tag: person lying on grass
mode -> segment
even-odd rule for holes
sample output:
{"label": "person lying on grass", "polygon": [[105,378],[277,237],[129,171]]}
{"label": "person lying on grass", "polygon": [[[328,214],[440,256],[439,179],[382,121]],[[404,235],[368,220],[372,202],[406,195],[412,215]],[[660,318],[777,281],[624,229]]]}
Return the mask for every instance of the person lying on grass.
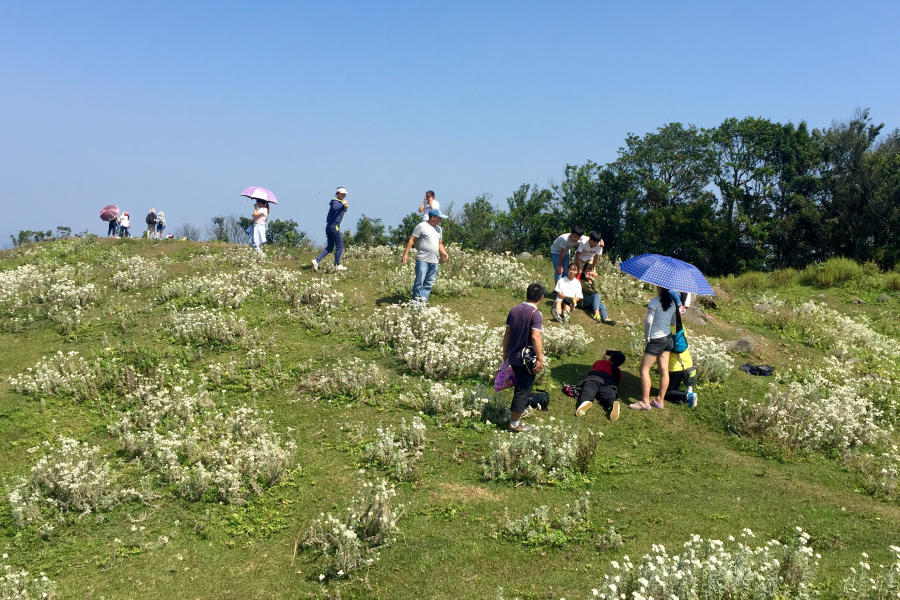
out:
{"label": "person lying on grass", "polygon": [[551,310],[551,314],[555,320],[561,323],[568,323],[570,319],[570,314],[575,305],[578,300],[583,298],[581,282],[577,280],[578,268],[575,264],[570,264],[568,270],[567,277],[556,282],[555,292],[558,296]]}
{"label": "person lying on grass", "polygon": [[602,301],[599,288],[596,282],[596,267],[591,263],[586,263],[583,268],[581,279],[582,293],[583,297],[582,302],[582,307],[591,312],[591,318],[598,322],[613,326],[617,325],[615,321],[609,319],[607,309]]}
{"label": "person lying on grass", "polygon": [[616,421],[620,414],[620,405],[617,394],[617,387],[622,378],[622,374],[619,367],[624,363],[626,357],[621,351],[607,350],[606,354],[607,358],[595,362],[592,367],[592,371],[578,384],[579,392],[576,401],[575,417],[583,416],[596,400],[602,405],[610,421]]}

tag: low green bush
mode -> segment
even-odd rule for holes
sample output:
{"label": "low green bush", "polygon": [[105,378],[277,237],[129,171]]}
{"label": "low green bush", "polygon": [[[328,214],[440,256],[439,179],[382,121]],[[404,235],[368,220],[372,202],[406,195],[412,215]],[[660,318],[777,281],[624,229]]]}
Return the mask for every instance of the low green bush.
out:
{"label": "low green bush", "polygon": [[844,258],[832,258],[825,262],[808,266],[800,275],[800,282],[822,288],[828,288],[858,279],[864,276],[871,267],[864,267],[852,259]]}
{"label": "low green bush", "polygon": [[796,270],[792,268],[787,268],[785,269],[778,269],[773,271],[770,275],[770,279],[772,283],[778,286],[786,286],[795,283],[798,279],[800,273]]}

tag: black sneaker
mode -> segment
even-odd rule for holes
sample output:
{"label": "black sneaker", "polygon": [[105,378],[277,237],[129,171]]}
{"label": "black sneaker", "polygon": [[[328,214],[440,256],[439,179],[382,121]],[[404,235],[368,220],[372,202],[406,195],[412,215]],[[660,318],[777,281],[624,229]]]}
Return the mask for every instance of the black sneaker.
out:
{"label": "black sneaker", "polygon": [[578,405],[576,410],[575,415],[579,417],[584,416],[588,409],[592,408],[593,402],[591,401],[584,401]]}
{"label": "black sneaker", "polygon": [[533,426],[525,425],[520,423],[517,427],[509,426],[508,431],[511,433],[529,433],[534,430]]}
{"label": "black sneaker", "polygon": [[547,411],[549,410],[549,406],[550,400],[549,395],[545,398],[544,398],[538,403],[541,410],[543,411]]}

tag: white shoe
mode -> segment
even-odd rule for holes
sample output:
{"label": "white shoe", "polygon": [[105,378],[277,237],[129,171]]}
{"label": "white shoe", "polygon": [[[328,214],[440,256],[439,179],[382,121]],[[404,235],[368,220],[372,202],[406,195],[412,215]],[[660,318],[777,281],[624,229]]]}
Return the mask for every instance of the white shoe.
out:
{"label": "white shoe", "polygon": [[344,271],[348,270],[347,267],[346,267],[342,265],[337,265],[335,268],[336,271]]}
{"label": "white shoe", "polygon": [[315,258],[311,262],[313,270],[317,272],[319,263],[318,262]]}

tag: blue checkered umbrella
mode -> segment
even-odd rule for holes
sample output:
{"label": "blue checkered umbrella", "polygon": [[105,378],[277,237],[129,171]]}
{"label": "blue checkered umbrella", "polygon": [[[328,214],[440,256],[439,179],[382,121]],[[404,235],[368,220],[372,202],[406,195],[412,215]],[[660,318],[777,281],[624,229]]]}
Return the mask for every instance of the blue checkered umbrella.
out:
{"label": "blue checkered umbrella", "polygon": [[620,266],[621,271],[631,275],[642,281],[676,291],[691,293],[699,295],[716,295],[706,279],[696,267],[678,259],[656,254],[643,254],[624,261]]}

